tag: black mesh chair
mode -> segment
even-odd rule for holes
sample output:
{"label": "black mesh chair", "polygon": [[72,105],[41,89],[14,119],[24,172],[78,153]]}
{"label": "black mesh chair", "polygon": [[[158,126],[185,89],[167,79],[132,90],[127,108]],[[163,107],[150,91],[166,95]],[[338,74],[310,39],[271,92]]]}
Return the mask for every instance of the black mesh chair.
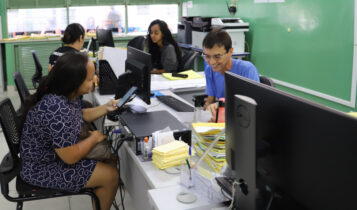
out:
{"label": "black mesh chair", "polygon": [[190,51],[186,53],[182,58],[182,66],[180,70],[178,72],[192,69],[192,67],[191,67],[196,57],[200,55],[200,53],[196,51]]}
{"label": "black mesh chair", "polygon": [[37,88],[37,83],[39,83],[41,81],[42,77],[42,67],[40,63],[37,55],[35,50],[30,51],[32,52],[33,57],[35,65],[35,73],[32,77],[32,83],[34,88]]}
{"label": "black mesh chair", "polygon": [[272,79],[265,76],[260,75],[259,79],[260,77],[260,83],[268,85],[268,86],[275,87],[274,83]]}
{"label": "black mesh chair", "polygon": [[128,42],[127,46],[130,46],[140,50],[143,50],[144,49],[145,41],[145,37],[143,36],[137,36],[135,37]]}
{"label": "black mesh chair", "polygon": [[29,90],[28,89],[26,85],[22,76],[21,72],[18,71],[13,74],[15,84],[18,91],[19,96],[22,104],[24,103],[26,97],[30,96]]}
{"label": "black mesh chair", "polygon": [[[99,200],[95,194],[92,189],[83,189],[79,192],[75,193],[52,189],[41,188],[28,184],[21,179],[19,174],[20,174],[22,164],[21,163],[21,158],[19,157],[20,137],[20,123],[17,117],[12,104],[10,100],[7,98],[0,102],[0,123],[9,149],[9,153],[4,157],[0,165],[0,174],[1,192],[7,200],[13,202],[17,202],[17,210],[21,210],[23,206],[23,202],[27,201],[44,199],[67,196],[80,195],[90,195],[95,204],[96,209],[100,209]],[[16,197],[9,194],[9,183],[16,178],[16,189],[18,196]]]}

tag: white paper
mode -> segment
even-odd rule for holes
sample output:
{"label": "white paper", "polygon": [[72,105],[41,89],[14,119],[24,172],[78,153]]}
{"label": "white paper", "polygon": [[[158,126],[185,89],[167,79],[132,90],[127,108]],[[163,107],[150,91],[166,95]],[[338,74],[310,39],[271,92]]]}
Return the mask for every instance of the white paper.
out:
{"label": "white paper", "polygon": [[104,47],[103,50],[103,59],[108,61],[110,65],[117,77],[123,73],[125,72],[125,61],[127,57],[127,50],[123,48]]}
{"label": "white paper", "polygon": [[176,80],[156,81],[152,81],[151,86],[151,90],[160,90],[175,89],[190,88],[194,88],[203,87],[206,85],[205,78],[201,78],[199,79],[181,80]]}
{"label": "white paper", "polygon": [[193,2],[192,1],[188,1],[187,4],[187,8],[193,8]]}
{"label": "white paper", "polygon": [[285,2],[285,0],[269,0],[270,3],[281,3]]}
{"label": "white paper", "polygon": [[269,1],[267,0],[254,0],[254,3],[267,3]]}
{"label": "white paper", "polygon": [[207,132],[215,130],[221,130],[224,128],[220,127],[214,127],[200,126],[196,126],[195,129],[196,132],[201,134]]}
{"label": "white paper", "polygon": [[173,141],[175,141],[175,139],[173,135],[173,131],[168,127],[165,128],[161,130],[157,131],[156,131],[152,133],[153,147],[154,147],[169,143]]}
{"label": "white paper", "polygon": [[188,12],[187,14],[187,2],[183,2],[182,7],[182,16],[187,16]]}
{"label": "white paper", "polygon": [[254,3],[283,3],[286,1],[284,0],[254,0]]}

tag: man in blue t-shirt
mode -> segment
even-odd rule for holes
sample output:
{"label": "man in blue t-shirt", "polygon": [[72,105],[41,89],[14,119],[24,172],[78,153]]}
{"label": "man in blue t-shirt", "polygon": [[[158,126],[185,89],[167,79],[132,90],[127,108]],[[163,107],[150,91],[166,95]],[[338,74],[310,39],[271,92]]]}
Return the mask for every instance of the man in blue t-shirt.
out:
{"label": "man in blue t-shirt", "polygon": [[247,61],[240,60],[236,59],[232,59],[233,50],[232,45],[231,39],[229,35],[225,30],[221,29],[214,29],[206,35],[203,41],[203,56],[208,65],[207,65],[205,69],[206,83],[206,92],[208,96],[204,108],[211,111],[213,117],[212,117],[211,121],[215,121],[216,115],[216,111],[218,107],[218,103],[215,103],[217,99],[224,97],[224,74],[226,71],[230,71],[241,76],[251,79],[255,81],[259,82],[259,74],[257,70],[253,64]]}

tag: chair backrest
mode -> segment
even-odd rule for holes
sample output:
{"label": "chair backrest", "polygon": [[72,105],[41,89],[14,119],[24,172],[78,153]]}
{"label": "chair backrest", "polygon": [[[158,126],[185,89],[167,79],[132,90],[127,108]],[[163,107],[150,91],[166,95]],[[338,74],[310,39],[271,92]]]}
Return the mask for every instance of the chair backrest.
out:
{"label": "chair backrest", "polygon": [[19,118],[17,116],[13,106],[9,98],[6,98],[0,102],[0,123],[6,140],[12,157],[15,161],[19,159],[18,153],[19,155],[20,145],[20,136],[21,138],[20,122]]}
{"label": "chair backrest", "polygon": [[33,57],[36,69],[35,68],[35,73],[32,77],[32,82],[35,89],[37,87],[36,82],[39,82],[41,80],[42,76],[42,67],[40,63],[37,55],[35,50],[30,51],[32,52]]}
{"label": "chair backrest", "polygon": [[18,71],[13,74],[15,84],[19,94],[22,105],[24,102],[26,97],[30,96],[29,90],[28,89],[26,85],[22,76],[21,72]]}
{"label": "chair backrest", "polygon": [[143,36],[137,36],[135,37],[128,42],[127,46],[130,46],[140,50],[143,50],[144,48],[145,41],[145,37]]}
{"label": "chair backrest", "polygon": [[260,82],[263,84],[265,84],[272,87],[275,87],[274,83],[272,79],[265,76],[260,75]]}
{"label": "chair backrest", "polygon": [[200,53],[196,51],[190,51],[186,53],[182,58],[182,67],[181,71],[183,71],[191,69],[191,67],[195,59]]}

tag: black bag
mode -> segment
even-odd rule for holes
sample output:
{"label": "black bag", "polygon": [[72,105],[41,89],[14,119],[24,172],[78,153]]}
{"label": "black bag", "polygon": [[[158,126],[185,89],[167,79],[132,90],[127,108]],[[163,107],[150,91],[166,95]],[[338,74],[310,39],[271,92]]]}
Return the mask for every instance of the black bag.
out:
{"label": "black bag", "polygon": [[[101,161],[110,159],[111,155],[112,154],[110,145],[108,140],[106,139],[104,139],[104,140],[96,144],[85,157],[86,158],[88,159],[99,160]],[[92,131],[96,130],[95,126],[91,123],[84,121],[83,122],[82,129],[79,137],[79,141],[81,141],[89,137],[90,135],[90,131]]]}

